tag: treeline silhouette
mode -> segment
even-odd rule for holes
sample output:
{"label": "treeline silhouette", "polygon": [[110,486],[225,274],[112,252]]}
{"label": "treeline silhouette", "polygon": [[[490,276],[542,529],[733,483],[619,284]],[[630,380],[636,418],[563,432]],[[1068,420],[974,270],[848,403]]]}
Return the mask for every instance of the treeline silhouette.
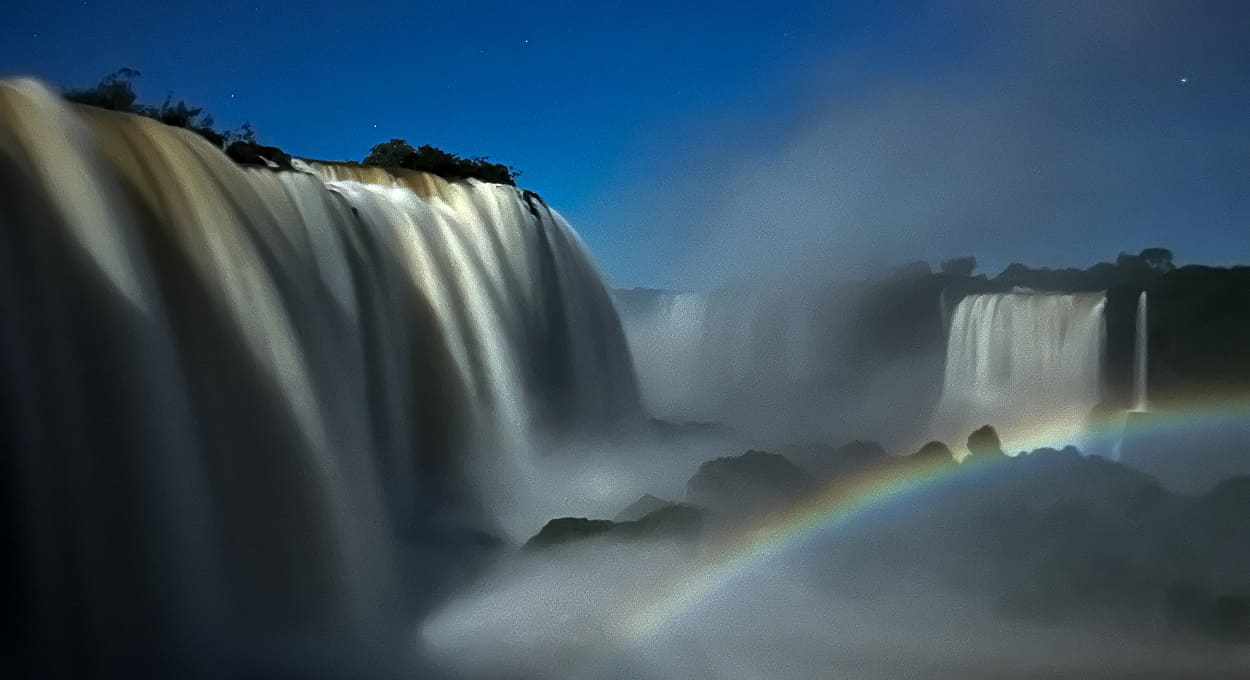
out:
{"label": "treeline silhouette", "polygon": [[161,105],[139,104],[133,81],[141,75],[138,70],[123,68],[105,76],[94,87],[64,91],[64,97],[69,101],[85,105],[144,116],[172,126],[187,129],[203,137],[222,150],[235,141],[255,142],[255,132],[249,122],[233,130],[219,130],[214,127],[215,121],[203,108],[190,105],[183,100],[174,101],[170,93]]}
{"label": "treeline silhouette", "polygon": [[422,145],[415,148],[403,139],[394,138],[388,141],[375,145],[362,162],[366,165],[403,168],[431,173],[450,179],[475,178],[485,181],[515,186],[520,172],[510,166],[489,161],[486,157],[462,157],[429,145]]}
{"label": "treeline silhouette", "polygon": [[[107,75],[92,87],[64,91],[64,98],[75,103],[138,115],[192,131],[227,153],[237,162],[289,168],[290,157],[279,149],[256,144],[256,132],[249,122],[234,129],[218,129],[212,116],[201,107],[192,106],[182,99],[174,100],[171,93],[160,105],[140,103],[133,83],[141,74],[135,69],[123,68]],[[521,172],[510,166],[493,162],[486,157],[463,157],[429,145],[414,147],[405,140],[394,138],[374,146],[361,162],[366,165],[408,169],[428,172],[449,179],[475,178],[484,181],[514,186]]]}

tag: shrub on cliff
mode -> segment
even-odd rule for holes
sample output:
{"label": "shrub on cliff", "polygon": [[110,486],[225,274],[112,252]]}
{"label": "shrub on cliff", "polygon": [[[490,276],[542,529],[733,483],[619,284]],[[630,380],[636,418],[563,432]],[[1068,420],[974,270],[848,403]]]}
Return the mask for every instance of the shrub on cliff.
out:
{"label": "shrub on cliff", "polygon": [[491,162],[485,157],[465,158],[429,145],[424,145],[414,148],[405,140],[397,138],[373,146],[361,163],[368,165],[403,168],[431,173],[449,179],[475,178],[484,181],[515,186],[520,172],[509,166]]}
{"label": "shrub on cliff", "polygon": [[976,258],[971,256],[947,259],[941,262],[940,267],[941,272],[949,276],[962,277],[970,277],[976,269],[977,263]]}
{"label": "shrub on cliff", "polygon": [[255,133],[249,122],[234,130],[216,130],[214,118],[201,107],[192,106],[182,100],[173,100],[170,94],[160,106],[137,103],[138,98],[134,88],[134,79],[140,76],[140,71],[128,68],[123,68],[103,77],[94,87],[68,90],[62,95],[70,102],[147,117],[175,127],[187,129],[206,139],[215,146],[223,150],[232,142],[254,143]]}
{"label": "shrub on cliff", "polygon": [[63,97],[72,102],[117,111],[132,113],[138,96],[133,89],[133,79],[140,75],[138,71],[125,67],[103,77],[93,88],[66,90]]}

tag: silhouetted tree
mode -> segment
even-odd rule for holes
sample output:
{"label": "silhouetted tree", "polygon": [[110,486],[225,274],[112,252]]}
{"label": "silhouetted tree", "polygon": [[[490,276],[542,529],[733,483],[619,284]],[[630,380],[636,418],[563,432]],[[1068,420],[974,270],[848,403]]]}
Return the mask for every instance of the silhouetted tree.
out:
{"label": "silhouetted tree", "polygon": [[214,120],[203,108],[192,106],[182,100],[174,101],[171,93],[160,106],[137,103],[137,96],[134,90],[134,81],[141,73],[131,68],[123,68],[106,76],[92,88],[65,91],[64,98],[75,103],[144,116],[172,126],[187,129],[205,138],[219,148],[223,149],[230,143],[236,141],[254,142],[255,132],[249,122],[234,131],[219,131],[214,128]]}
{"label": "silhouetted tree", "polygon": [[1165,248],[1155,247],[1142,250],[1139,254],[1140,259],[1150,268],[1160,273],[1165,273],[1174,269],[1173,254],[1171,250]]}
{"label": "silhouetted tree", "polygon": [[181,100],[173,101],[171,93],[160,106],[137,105],[133,112],[162,122],[169,125],[186,129],[194,132],[207,139],[220,148],[224,148],[226,140],[225,133],[218,132],[213,127],[215,120],[200,107],[194,107]]}
{"label": "silhouetted tree", "polygon": [[486,157],[464,158],[429,145],[423,145],[415,149],[403,139],[394,138],[374,146],[363,161],[365,165],[403,168],[432,173],[449,179],[474,178],[486,181],[515,186],[519,172],[509,166],[491,162]]}
{"label": "silhouetted tree", "polygon": [[370,153],[361,161],[365,165],[391,167],[402,167],[406,158],[417,153],[416,149],[403,139],[393,138],[391,140],[377,144],[371,148]]}
{"label": "silhouetted tree", "polygon": [[921,260],[906,263],[895,270],[893,277],[901,279],[922,278],[931,275],[932,271],[928,262]]}
{"label": "silhouetted tree", "polygon": [[976,268],[977,263],[975,257],[971,256],[947,259],[941,262],[940,267],[942,273],[952,276],[961,277],[968,277],[972,275]]}
{"label": "silhouetted tree", "polygon": [[1128,268],[1140,266],[1143,263],[1141,257],[1127,252],[1120,252],[1117,256],[1116,261],[1116,265],[1123,268]]}
{"label": "silhouetted tree", "polygon": [[63,94],[67,100],[77,103],[116,111],[133,112],[137,96],[133,88],[133,80],[141,74],[137,70],[129,68],[122,68],[106,76],[92,88],[68,90]]}

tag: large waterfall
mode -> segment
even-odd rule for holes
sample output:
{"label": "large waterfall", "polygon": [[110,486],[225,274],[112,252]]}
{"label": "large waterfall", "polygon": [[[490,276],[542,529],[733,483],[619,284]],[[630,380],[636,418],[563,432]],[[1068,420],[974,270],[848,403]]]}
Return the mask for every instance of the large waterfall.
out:
{"label": "large waterfall", "polygon": [[971,430],[985,424],[996,426],[1008,447],[1019,437],[1066,432],[1078,433],[1100,400],[1102,363],[1105,343],[1104,294],[1044,294],[1024,291],[1010,294],[972,295],[961,299],[950,322],[944,385],[934,424],[937,433],[960,445]]}
{"label": "large waterfall", "polygon": [[239,168],[198,136],[146,119],[68,105],[37,82],[0,83],[0,441],[4,456],[0,478],[6,570],[0,574],[10,632],[2,655],[34,674],[69,676],[114,671],[231,674],[201,661],[283,654],[309,659],[319,635],[365,648],[381,639],[401,613],[396,583],[409,577],[397,537],[418,534],[432,522],[488,526],[522,489],[536,431],[608,424],[640,413],[636,383],[618,318],[596,269],[572,229],[537,197],[504,186],[342,165],[307,163],[301,173]]}

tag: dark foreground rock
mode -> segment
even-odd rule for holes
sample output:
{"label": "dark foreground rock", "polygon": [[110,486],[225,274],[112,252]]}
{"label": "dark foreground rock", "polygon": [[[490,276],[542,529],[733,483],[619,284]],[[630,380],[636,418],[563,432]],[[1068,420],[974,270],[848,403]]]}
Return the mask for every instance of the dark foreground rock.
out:
{"label": "dark foreground rock", "polygon": [[855,440],[838,447],[817,444],[813,445],[789,447],[782,450],[783,455],[796,461],[818,479],[827,479],[887,461],[890,455],[878,442]]}
{"label": "dark foreground rock", "polygon": [[676,504],[658,509],[634,521],[615,522],[611,520],[580,518],[559,518],[551,520],[532,538],[525,544],[525,549],[544,549],[593,538],[609,538],[615,540],[637,541],[644,540],[669,540],[692,541],[698,538],[702,530],[704,518],[703,511],[695,506],[683,504]]}
{"label": "dark foreground rock", "polygon": [[237,141],[230,144],[225,151],[231,159],[240,164],[287,170],[292,170],[292,157],[276,147],[262,145],[252,141]]}
{"label": "dark foreground rock", "polygon": [[659,498],[645,493],[643,496],[620,512],[614,519],[615,522],[626,522],[639,520],[656,511],[678,505],[680,503]]}
{"label": "dark foreground rock", "polygon": [[733,511],[749,511],[797,496],[812,486],[811,478],[784,456],[763,451],[751,450],[739,456],[718,458],[704,463],[687,484],[687,497],[691,502],[718,510]]}
{"label": "dark foreground rock", "polygon": [[953,454],[947,445],[939,441],[930,441],[922,446],[919,450],[910,455],[915,459],[919,461],[929,461],[954,462]]}
{"label": "dark foreground rock", "polygon": [[1000,456],[1004,455],[1000,438],[994,428],[988,424],[977,429],[970,434],[966,442],[969,453],[973,456]]}

